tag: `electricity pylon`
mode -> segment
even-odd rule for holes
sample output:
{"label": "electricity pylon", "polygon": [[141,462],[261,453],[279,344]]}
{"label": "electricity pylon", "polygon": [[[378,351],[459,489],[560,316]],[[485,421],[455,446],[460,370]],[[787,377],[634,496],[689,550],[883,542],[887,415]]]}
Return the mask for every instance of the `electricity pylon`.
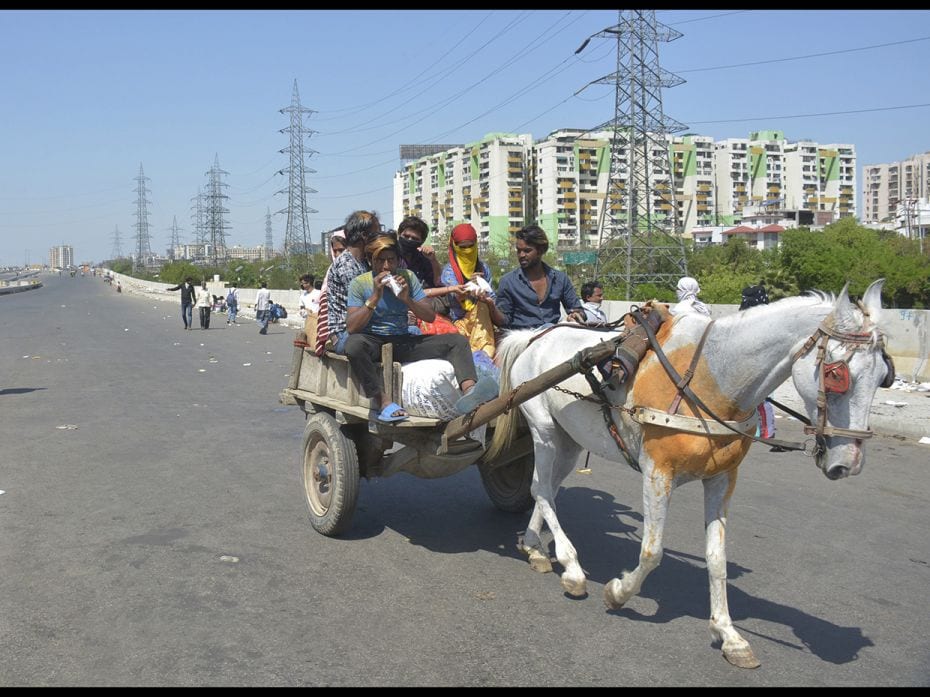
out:
{"label": "electricity pylon", "polygon": [[289,147],[283,148],[278,152],[289,154],[289,165],[276,173],[279,174],[288,173],[289,186],[275,193],[288,193],[288,206],[277,213],[287,212],[287,219],[283,249],[286,260],[287,267],[290,271],[294,266],[292,259],[293,255],[298,254],[302,256],[304,265],[308,265],[310,252],[308,214],[319,212],[307,206],[306,195],[317,191],[306,186],[305,173],[315,173],[315,170],[305,167],[305,156],[312,156],[316,151],[304,145],[304,138],[312,136],[316,131],[306,128],[303,121],[305,114],[313,114],[315,110],[301,106],[296,78],[293,85],[292,100],[290,106],[280,109],[279,113],[287,113],[290,117],[290,125],[286,128],[280,129],[279,133],[290,133]]}
{"label": "electricity pylon", "polygon": [[171,260],[175,260],[176,251],[180,246],[180,230],[177,223],[176,216],[173,216],[173,221],[172,225],[169,229],[171,236],[168,252],[168,256]]}
{"label": "electricity pylon", "polygon": [[144,182],[149,179],[144,175],[142,163],[140,163],[139,175],[135,179],[138,187],[134,190],[137,194],[135,215],[137,219],[136,223],[135,248],[135,265],[144,264],[152,255],[150,240],[147,206],[150,201],[146,200],[147,189]]}
{"label": "electricity pylon", "polygon": [[575,53],[581,52],[591,38],[613,38],[616,42],[616,71],[589,84],[613,84],[615,91],[615,116],[591,131],[607,131],[610,135],[611,159],[606,195],[599,212],[598,247],[595,276],[603,280],[619,282],[625,290],[626,300],[632,299],[637,286],[648,283],[674,287],[679,277],[687,274],[685,249],[678,220],[675,192],[676,187],[667,134],[685,130],[685,125],[663,115],[662,88],[680,85],[684,80],[660,67],[657,43],[679,38],[683,34],[656,21],[654,10],[620,10],[617,24],[589,37]]}
{"label": "electricity pylon", "polygon": [[264,247],[265,255],[265,259],[270,259],[273,254],[272,220],[271,215],[270,208],[266,208],[266,233]]}
{"label": "electricity pylon", "polygon": [[207,189],[204,195],[204,215],[205,239],[210,248],[210,256],[212,264],[215,268],[221,259],[225,261],[227,256],[226,237],[226,230],[230,228],[225,222],[224,214],[230,211],[222,204],[228,197],[221,188],[229,185],[221,181],[221,176],[229,173],[220,168],[217,153],[213,167],[205,174],[209,177]]}
{"label": "electricity pylon", "polygon": [[113,259],[121,259],[123,256],[121,244],[121,238],[118,226],[118,224],[115,228],[113,235],[113,246],[112,250],[111,255]]}

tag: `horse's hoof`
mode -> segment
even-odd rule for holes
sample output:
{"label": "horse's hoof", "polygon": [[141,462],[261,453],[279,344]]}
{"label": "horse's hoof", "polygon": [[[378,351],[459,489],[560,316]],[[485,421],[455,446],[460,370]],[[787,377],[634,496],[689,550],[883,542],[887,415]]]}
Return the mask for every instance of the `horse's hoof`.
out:
{"label": "horse's hoof", "polygon": [[578,580],[570,579],[563,574],[560,581],[563,590],[568,594],[574,597],[583,597],[587,595],[586,583],[586,579],[582,578]]}
{"label": "horse's hoof", "polygon": [[761,664],[756,658],[750,647],[727,650],[723,651],[724,658],[734,666],[747,669],[753,669],[758,668]]}
{"label": "horse's hoof", "polygon": [[619,600],[619,595],[622,590],[622,585],[620,580],[615,578],[610,581],[605,587],[604,592],[604,600],[605,604],[609,609],[618,610],[622,608],[626,601]]}
{"label": "horse's hoof", "polygon": [[547,555],[535,548],[526,546],[521,544],[517,546],[520,551],[527,555],[531,569],[539,573],[547,573],[553,570],[551,562]]}
{"label": "horse's hoof", "polygon": [[539,573],[548,573],[553,571],[552,565],[550,559],[544,554],[534,549],[529,552],[528,559],[531,569]]}

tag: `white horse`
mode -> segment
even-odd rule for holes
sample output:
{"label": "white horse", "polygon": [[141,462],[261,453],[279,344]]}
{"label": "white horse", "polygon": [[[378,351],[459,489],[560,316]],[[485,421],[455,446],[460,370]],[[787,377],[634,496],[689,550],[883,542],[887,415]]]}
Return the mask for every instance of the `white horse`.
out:
{"label": "white horse", "polygon": [[[838,298],[817,291],[722,317],[709,329],[690,384],[693,393],[713,414],[751,436],[755,433],[754,410],[791,375],[817,433],[816,463],[830,480],[858,474],[864,463],[863,438],[869,437],[869,410],[875,392],[893,366],[884,363],[880,319],[882,282],[872,282],[858,307],[849,300],[845,286]],[[736,483],[738,468],[753,440],[730,432],[706,415],[699,420],[692,400],[682,398],[676,412],[693,418],[672,420],[673,428],[659,424],[678,393],[654,351],[648,351],[633,378],[616,390],[608,390],[613,422],[643,476],[643,533],[638,567],[607,583],[604,593],[608,608],[618,609],[639,592],[647,575],[659,565],[663,551],[663,531],[672,489],[695,478],[704,484],[706,559],[709,577],[711,609],[710,629],[728,661],[743,668],[759,666],[747,641],[733,628],[727,605],[725,540],[727,507]],[[555,496],[583,449],[609,460],[625,462],[597,404],[551,388],[519,406],[534,440],[535,468],[531,492],[536,502],[521,547],[536,571],[551,571],[548,551],[539,538],[544,521],[553,534],[557,559],[564,569],[560,582],[567,594],[585,596],[586,579],[575,550],[556,516]],[[603,332],[559,327],[531,342],[534,330],[513,331],[500,343],[501,394],[607,337]],[[680,375],[684,375],[711,319],[692,310],[664,322],[656,333],[664,353]],[[487,456],[489,461],[506,447],[515,432],[515,410],[500,417]],[[823,391],[822,373],[842,379],[844,365],[849,374],[845,392]],[[579,394],[592,394],[584,376],[575,375],[558,386]],[[818,406],[818,395],[825,395],[823,408]]]}

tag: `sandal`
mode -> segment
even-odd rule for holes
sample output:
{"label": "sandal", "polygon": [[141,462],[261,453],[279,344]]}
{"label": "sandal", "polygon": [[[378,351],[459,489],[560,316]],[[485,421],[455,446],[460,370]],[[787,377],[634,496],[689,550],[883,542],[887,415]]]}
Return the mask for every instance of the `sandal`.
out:
{"label": "sandal", "polygon": [[377,419],[379,422],[386,423],[391,423],[403,421],[409,419],[409,417],[404,408],[393,401],[378,414]]}

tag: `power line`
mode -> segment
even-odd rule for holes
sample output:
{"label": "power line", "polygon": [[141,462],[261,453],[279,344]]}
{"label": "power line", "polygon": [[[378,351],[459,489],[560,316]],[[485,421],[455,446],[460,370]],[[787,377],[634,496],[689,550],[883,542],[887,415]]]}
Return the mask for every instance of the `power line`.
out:
{"label": "power line", "polygon": [[[483,44],[477,48],[454,65],[443,74],[437,74],[435,82],[442,78],[446,78],[480,52],[500,37],[505,35],[520,21],[522,21],[522,17],[518,17],[505,26]],[[361,128],[377,121],[391,112],[385,113],[363,122],[356,127],[351,127],[337,131],[320,133],[320,137],[325,137],[364,130],[371,130]],[[434,83],[430,83],[424,85],[420,91],[412,95],[405,96],[405,100],[409,103],[432,88]],[[387,125],[405,120],[401,119],[382,125]],[[529,15],[528,10],[522,14]]]}
{"label": "power line", "polygon": [[730,12],[720,13],[703,17],[671,23],[667,23],[668,26],[677,26],[679,25],[723,17],[748,12],[748,10],[739,10]]}
{"label": "power line", "polygon": [[[416,76],[393,91],[378,99],[367,103],[354,106],[335,109],[323,112],[327,114],[335,114],[350,111],[357,111],[385,101],[398,94],[407,87],[418,82],[422,76],[438,65],[470,36],[488,19],[492,16],[493,11],[486,16],[457,42],[441,56],[430,64],[428,68],[424,70]],[[323,122],[335,119],[342,119],[343,117],[334,116],[318,118],[317,121]],[[439,75],[445,75],[443,72]]]}
{"label": "power line", "polygon": [[688,69],[678,70],[677,73],[701,72],[759,65],[773,63],[785,62],[862,51],[930,40],[930,36],[916,38],[882,44],[818,53],[799,56],[781,58],[736,64],[692,69]]}
{"label": "power line", "polygon": [[[419,118],[400,129],[378,139],[362,145],[342,151],[342,153],[349,153],[379,142],[386,138],[397,134],[431,116],[455,100],[461,98],[473,89],[519,60],[542,47],[540,39],[571,14],[567,13],[511,56],[507,61],[499,65],[470,85],[435,103],[430,107],[431,111],[425,113],[421,111],[413,114]],[[577,17],[572,23],[577,22],[581,17]],[[563,60],[556,68],[566,61]],[[448,133],[452,132],[456,129],[451,129]],[[564,27],[560,32],[568,28]]]}
{"label": "power line", "polygon": [[903,105],[899,106],[854,110],[828,112],[774,116],[763,116],[744,118],[707,121],[688,121],[692,125],[751,121],[817,117],[819,116],[852,114],[905,109],[928,107],[930,103],[925,104]]}

